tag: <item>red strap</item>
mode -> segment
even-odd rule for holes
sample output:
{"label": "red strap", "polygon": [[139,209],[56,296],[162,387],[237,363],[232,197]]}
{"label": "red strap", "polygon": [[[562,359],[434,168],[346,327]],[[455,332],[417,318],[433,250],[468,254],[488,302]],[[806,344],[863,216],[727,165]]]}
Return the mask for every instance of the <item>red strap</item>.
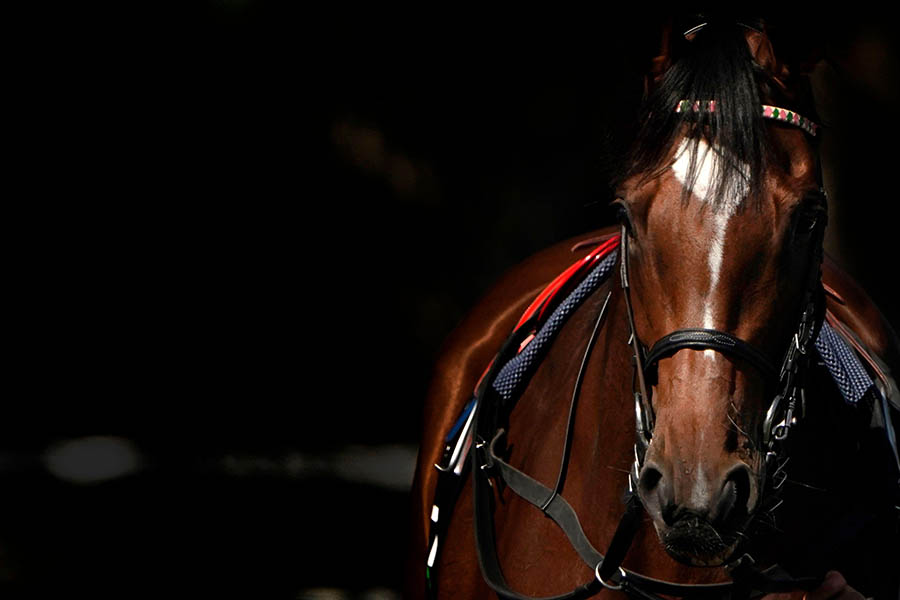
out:
{"label": "red strap", "polygon": [[[531,304],[522,316],[513,330],[514,333],[536,313],[540,310],[539,317],[540,319],[543,315],[550,302],[564,285],[578,273],[584,270],[588,270],[618,247],[620,242],[620,234],[615,234],[611,237],[602,239],[600,245],[587,255],[573,264],[551,282],[538,296]],[[475,387],[477,389],[495,361],[491,361],[479,379]],[[519,352],[534,337],[529,335],[520,345]]]}
{"label": "red strap", "polygon": [[539,319],[543,317],[545,310],[552,304],[552,300],[563,287],[577,274],[591,269],[599,261],[604,258],[620,244],[620,234],[615,234],[587,255],[573,264],[551,282],[534,300],[519,320],[513,331],[517,330],[537,313]]}

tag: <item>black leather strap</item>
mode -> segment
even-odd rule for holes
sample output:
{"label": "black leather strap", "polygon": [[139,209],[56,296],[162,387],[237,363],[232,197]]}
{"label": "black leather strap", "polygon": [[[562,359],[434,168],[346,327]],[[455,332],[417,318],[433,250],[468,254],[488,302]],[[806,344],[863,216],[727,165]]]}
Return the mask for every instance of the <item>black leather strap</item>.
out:
{"label": "black leather strap", "polygon": [[659,360],[669,357],[683,349],[712,350],[745,360],[751,364],[763,374],[767,381],[777,380],[779,374],[777,369],[764,353],[748,343],[733,335],[722,331],[697,328],[689,328],[675,331],[661,338],[653,345],[646,358],[645,368],[649,374],[654,373]]}
{"label": "black leather strap", "polygon": [[491,444],[487,460],[490,466],[497,469],[503,482],[516,494],[538,508],[547,507],[542,509],[544,513],[557,523],[569,539],[572,545],[587,566],[593,568],[603,559],[603,555],[594,548],[586,536],[575,511],[564,498],[553,490],[502,460],[495,454],[495,447],[499,438],[504,433],[502,429]]}
{"label": "black leather strap", "polygon": [[[472,453],[473,469],[474,522],[476,547],[484,581],[502,598],[508,600],[579,600],[593,596],[603,588],[595,579],[564,594],[539,599],[519,594],[510,588],[503,575],[497,554],[493,517],[494,492],[487,475],[482,467],[498,466],[505,471],[504,465],[509,468],[507,484],[513,489],[513,485],[528,496],[535,497],[537,503],[543,503],[553,492],[549,488],[494,457],[488,445],[483,443]],[[573,509],[558,494],[550,504],[547,515],[559,514],[554,520],[558,523],[566,523],[569,528],[566,532],[577,531],[586,539]],[[483,402],[479,402],[477,411],[483,410]],[[570,520],[574,518],[574,529]]]}

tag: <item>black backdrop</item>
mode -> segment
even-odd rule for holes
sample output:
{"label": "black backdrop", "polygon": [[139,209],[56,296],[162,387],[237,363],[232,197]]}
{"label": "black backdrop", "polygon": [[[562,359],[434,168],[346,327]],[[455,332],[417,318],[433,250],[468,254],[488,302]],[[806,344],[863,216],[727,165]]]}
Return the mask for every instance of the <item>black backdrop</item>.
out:
{"label": "black backdrop", "polygon": [[[339,456],[402,457],[386,468],[403,471],[418,441],[419,411],[434,357],[444,336],[503,270],[544,246],[610,222],[608,178],[631,132],[647,61],[656,53],[660,15],[621,11],[612,14],[538,13],[336,7],[325,11],[264,0],[223,0],[130,12],[62,15],[46,49],[26,52],[23,105],[12,121],[21,128],[19,187],[10,290],[18,308],[10,315],[21,334],[11,369],[17,384],[7,398],[0,460],[6,520],[0,525],[0,580],[12,590],[42,591],[54,588],[123,595],[200,593],[292,598],[313,587],[338,587],[361,596],[372,588],[399,589],[407,510],[405,490],[343,475]],[[883,15],[862,13],[773,22],[786,53],[817,45],[835,57],[845,73],[830,97],[843,125],[835,129],[839,206],[832,210],[843,259],[896,323],[899,311],[883,272],[895,270],[892,172],[899,100],[896,50]],[[86,484],[66,482],[46,467],[59,443],[98,434],[126,441],[139,466],[122,476]]]}

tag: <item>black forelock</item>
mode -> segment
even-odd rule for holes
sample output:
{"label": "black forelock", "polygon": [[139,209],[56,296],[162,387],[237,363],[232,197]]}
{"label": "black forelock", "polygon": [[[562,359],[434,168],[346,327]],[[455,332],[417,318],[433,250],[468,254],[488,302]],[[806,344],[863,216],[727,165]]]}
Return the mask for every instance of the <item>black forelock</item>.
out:
{"label": "black forelock", "polygon": [[[717,160],[707,200],[719,207],[725,198],[739,189],[746,190],[748,198],[759,199],[763,188],[769,143],[761,112],[760,83],[766,77],[751,55],[746,42],[744,26],[732,21],[728,23],[711,23],[699,31],[692,41],[678,39],[673,50],[672,63],[649,95],[642,110],[641,125],[630,154],[622,179],[638,175],[651,176],[665,166],[664,162],[683,135],[693,143],[688,147],[691,152],[683,199],[689,198],[702,160],[696,143],[702,138],[725,159]],[[676,113],[676,106],[683,100],[700,102],[701,110]],[[715,100],[715,111],[704,109],[710,100]]]}

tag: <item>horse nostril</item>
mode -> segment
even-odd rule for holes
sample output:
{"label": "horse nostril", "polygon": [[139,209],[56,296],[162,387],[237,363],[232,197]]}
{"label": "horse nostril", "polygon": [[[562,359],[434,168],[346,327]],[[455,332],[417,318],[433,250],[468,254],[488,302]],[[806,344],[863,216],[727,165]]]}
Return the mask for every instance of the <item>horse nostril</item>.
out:
{"label": "horse nostril", "polygon": [[716,522],[723,522],[732,517],[741,518],[747,515],[750,509],[749,504],[751,492],[751,476],[749,466],[741,464],[731,469],[726,476],[719,498],[711,515]]}
{"label": "horse nostril", "polygon": [[642,469],[639,481],[639,485],[642,491],[647,494],[655,490],[662,478],[662,472],[653,466],[648,464]]}

